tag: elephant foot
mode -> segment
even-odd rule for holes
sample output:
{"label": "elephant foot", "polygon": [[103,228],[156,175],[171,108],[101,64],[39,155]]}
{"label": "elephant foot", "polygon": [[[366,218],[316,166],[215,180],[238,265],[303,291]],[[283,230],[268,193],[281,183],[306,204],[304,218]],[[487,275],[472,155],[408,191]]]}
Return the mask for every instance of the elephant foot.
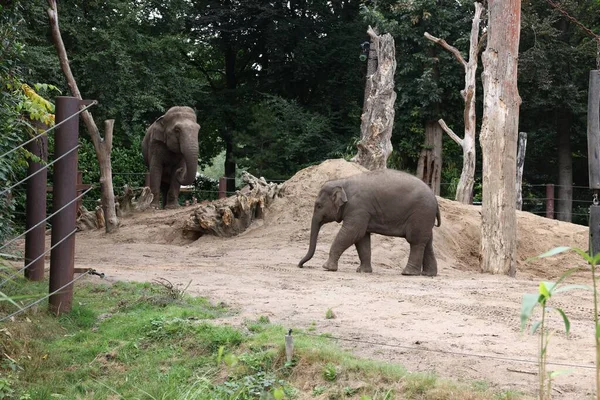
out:
{"label": "elephant foot", "polygon": [[437,276],[437,266],[435,267],[425,267],[424,265],[421,275],[425,276],[429,276],[432,277]]}
{"label": "elephant foot", "polygon": [[361,265],[357,268],[356,272],[361,273],[372,273],[372,268],[370,265],[366,266]]}
{"label": "elephant foot", "polygon": [[176,209],[180,207],[180,205],[176,203],[170,203],[172,204],[167,204],[165,207],[165,209]]}
{"label": "elephant foot", "polygon": [[413,265],[407,265],[403,271],[402,270],[402,275],[413,276],[417,276],[422,274],[421,268],[417,267]]}
{"label": "elephant foot", "polygon": [[338,270],[338,266],[337,263],[332,263],[334,262],[327,261],[323,266],[322,268],[328,271],[336,271]]}

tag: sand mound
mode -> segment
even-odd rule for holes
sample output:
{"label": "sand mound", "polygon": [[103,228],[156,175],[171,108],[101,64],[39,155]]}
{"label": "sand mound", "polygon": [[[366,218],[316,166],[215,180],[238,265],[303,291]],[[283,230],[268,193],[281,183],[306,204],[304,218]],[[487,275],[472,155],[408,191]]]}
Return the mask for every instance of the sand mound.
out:
{"label": "sand mound", "polygon": [[[300,171],[285,183],[284,195],[272,205],[265,220],[264,230],[273,229],[273,240],[278,240],[285,231],[289,232],[290,242],[299,240],[307,245],[310,222],[314,201],[320,188],[326,181],[350,176],[366,171],[361,166],[341,159],[327,161]],[[549,219],[525,212],[517,212],[518,230],[518,244],[517,257],[519,273],[555,277],[565,270],[578,264],[580,260],[573,254],[566,254],[543,260],[526,262],[525,260],[558,246],[572,246],[587,248],[587,227]],[[450,268],[465,271],[479,271],[479,258],[481,215],[479,206],[464,205],[454,201],[438,197],[442,218],[442,226],[434,229],[434,247],[442,268]],[[387,266],[397,268],[405,263],[409,248],[403,239],[380,237],[373,237],[373,258]],[[337,231],[337,227],[323,230],[318,242],[329,246],[333,237]]]}

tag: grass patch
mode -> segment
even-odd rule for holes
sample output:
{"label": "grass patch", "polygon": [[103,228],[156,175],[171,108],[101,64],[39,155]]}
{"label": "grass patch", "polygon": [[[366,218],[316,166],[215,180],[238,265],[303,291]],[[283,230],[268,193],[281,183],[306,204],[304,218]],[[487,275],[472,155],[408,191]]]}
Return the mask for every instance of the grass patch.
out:
{"label": "grass patch", "polygon": [[[124,398],[147,399],[287,399],[298,398],[339,399],[486,399],[518,399],[518,395],[491,392],[484,382],[462,387],[440,379],[432,375],[410,374],[400,365],[360,359],[342,350],[326,335],[310,336],[294,329],[294,360],[286,363],[284,340],[286,329],[272,324],[265,315],[246,323],[246,329],[210,322],[214,319],[226,316],[229,311],[202,298],[195,298],[173,290],[164,284],[119,283],[112,284],[77,284],[72,312],[59,318],[47,314],[44,307],[31,311],[0,327],[0,387],[0,399],[113,399]],[[9,290],[44,293],[48,283],[34,284],[17,281]],[[1,304],[3,314],[12,311],[9,304]]]}

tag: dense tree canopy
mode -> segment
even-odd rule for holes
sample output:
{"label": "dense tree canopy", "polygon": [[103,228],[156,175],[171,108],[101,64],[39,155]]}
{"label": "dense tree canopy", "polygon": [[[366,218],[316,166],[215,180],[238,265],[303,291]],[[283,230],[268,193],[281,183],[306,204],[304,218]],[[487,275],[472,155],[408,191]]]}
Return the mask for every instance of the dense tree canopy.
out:
{"label": "dense tree canopy", "polygon": [[[425,31],[449,41],[466,55],[474,3],[464,0],[337,0],[326,2],[302,0],[264,2],[259,0],[136,0],[92,0],[83,2],[59,1],[59,22],[73,71],[84,97],[100,101],[93,113],[98,120],[116,118],[114,166],[118,187],[128,179],[120,173],[141,173],[144,169],[139,146],[146,127],[172,105],[187,105],[196,108],[200,125],[200,165],[208,165],[217,154],[225,152],[225,175],[233,177],[237,166],[271,179],[285,179],[301,168],[328,158],[354,155],[353,145],[359,136],[366,64],[359,59],[368,24],[393,35],[397,45],[396,118],[392,140],[395,151],[389,162],[392,167],[414,171],[422,145],[425,123],[442,118],[456,131],[461,132],[463,103],[459,93],[464,83],[462,67],[446,52],[423,37]],[[524,177],[525,183],[559,183],[559,170],[572,166],[572,183],[587,185],[585,122],[588,70],[595,68],[595,44],[585,33],[543,0],[524,1],[519,70],[519,91],[523,100],[519,129],[529,133],[529,142]],[[32,84],[40,81],[58,86],[64,94],[69,94],[50,37],[45,0],[15,1],[0,16],[4,38],[0,63],[2,124],[0,128],[2,149],[24,138],[13,122],[19,119],[8,81],[14,79]],[[442,194],[450,197],[460,174],[462,150],[445,136],[443,153]],[[561,0],[561,6],[593,31],[600,31],[600,5],[597,0]],[[98,178],[92,148],[83,134],[79,160],[87,182]],[[9,170],[2,164],[0,171],[2,183],[13,179],[14,167]],[[525,201],[525,209],[543,206],[543,202]],[[531,188],[524,196],[544,197]],[[130,182],[141,183],[142,177],[132,174]],[[571,148],[558,157],[566,142]]]}

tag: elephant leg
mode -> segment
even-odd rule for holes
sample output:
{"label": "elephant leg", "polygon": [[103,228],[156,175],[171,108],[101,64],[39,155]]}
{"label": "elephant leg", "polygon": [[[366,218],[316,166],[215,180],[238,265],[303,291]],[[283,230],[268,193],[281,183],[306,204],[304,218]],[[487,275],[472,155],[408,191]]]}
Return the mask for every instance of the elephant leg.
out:
{"label": "elephant leg", "polygon": [[171,209],[178,208],[179,204],[178,202],[180,190],[180,185],[176,178],[173,176],[167,193],[165,197],[165,208]]}
{"label": "elephant leg", "polygon": [[371,248],[370,233],[366,233],[365,236],[355,243],[356,249],[358,253],[360,261],[360,265],[357,270],[357,272],[372,273],[371,258]]}
{"label": "elephant leg", "polygon": [[156,208],[160,208],[160,199],[162,176],[162,171],[163,169],[160,163],[153,160],[150,166],[150,189],[153,195],[153,199],[151,203],[151,207]]}
{"label": "elephant leg", "polygon": [[402,275],[421,275],[424,253],[426,245],[422,243],[414,244],[410,243],[410,249],[409,258],[407,264],[405,268],[402,272]]}
{"label": "elephant leg", "polygon": [[422,275],[429,276],[437,276],[437,263],[433,249],[432,243],[433,241],[433,236],[428,242],[425,247],[423,261],[423,268]]}
{"label": "elephant leg", "polygon": [[162,183],[161,186],[162,205],[162,208],[165,209],[167,204],[167,198],[169,189],[169,185],[165,183]]}
{"label": "elephant leg", "polygon": [[356,228],[357,224],[353,223],[344,222],[334,241],[331,246],[328,260],[326,262],[323,266],[324,269],[330,271],[337,271],[339,258],[340,258],[344,251],[364,237],[366,232],[366,223],[364,228],[360,229]]}

